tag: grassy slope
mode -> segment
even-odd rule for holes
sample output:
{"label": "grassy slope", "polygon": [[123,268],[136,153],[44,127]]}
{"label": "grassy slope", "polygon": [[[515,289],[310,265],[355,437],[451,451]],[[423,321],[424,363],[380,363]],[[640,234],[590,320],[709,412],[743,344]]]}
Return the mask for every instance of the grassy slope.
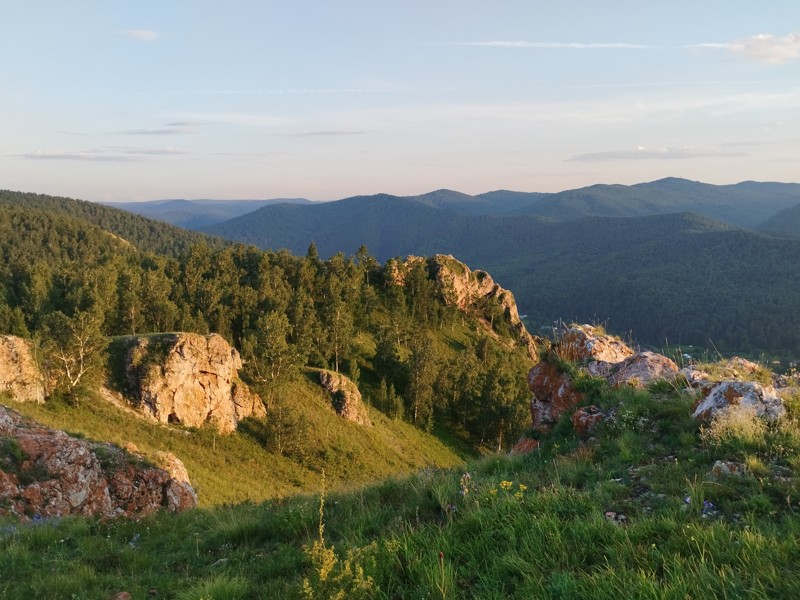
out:
{"label": "grassy slope", "polygon": [[132,441],[145,456],[160,450],[172,452],[182,460],[199,495],[201,506],[276,498],[321,489],[323,468],[330,486],[345,487],[419,469],[429,465],[452,466],[462,463],[461,454],[437,439],[404,422],[391,420],[375,409],[369,409],[374,426],[367,429],[336,416],[320,387],[304,380],[290,389],[292,404],[308,425],[303,443],[307,450],[305,458],[295,460],[270,452],[262,444],[261,423],[250,420],[240,429],[247,432],[224,436],[216,435],[212,429],[186,429],[173,426],[162,426],[134,415],[102,400],[86,399],[76,407],[54,402],[42,405],[7,402],[12,408],[49,426],[81,434],[91,439],[114,442],[119,445]]}
{"label": "grassy slope", "polygon": [[[467,471],[427,469],[407,478],[396,478],[347,494],[295,498],[152,517],[139,521],[118,520],[101,523],[79,519],[0,527],[0,596],[11,598],[48,597],[106,597],[125,589],[135,597],[196,598],[558,598],[796,598],[800,593],[800,483],[800,437],[795,400],[787,423],[754,437],[712,438],[688,417],[693,399],[678,395],[595,390],[593,400],[605,407],[619,406],[617,418],[598,430],[594,444],[581,444],[565,418],[534,454],[520,457],[495,456],[469,464]],[[748,465],[747,475],[716,480],[707,474],[716,459],[740,460]],[[615,524],[605,516],[608,511],[626,515],[626,525]],[[303,578],[311,594],[302,595]],[[320,515],[325,523],[320,542]]]}

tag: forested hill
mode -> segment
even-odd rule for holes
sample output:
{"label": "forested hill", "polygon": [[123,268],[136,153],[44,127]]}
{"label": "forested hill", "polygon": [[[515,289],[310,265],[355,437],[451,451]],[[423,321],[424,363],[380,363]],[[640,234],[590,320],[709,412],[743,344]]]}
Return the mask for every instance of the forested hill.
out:
{"label": "forested hill", "polygon": [[[525,374],[531,363],[528,346],[519,342],[507,294],[474,298],[456,308],[447,286],[436,281],[443,269],[432,258],[379,264],[363,246],[350,257],[339,253],[323,261],[312,246],[305,257],[235,244],[215,246],[200,242],[173,257],[142,251],[123,238],[77,216],[9,201],[0,204],[0,333],[37,339],[46,347],[64,342],[65,349],[77,339],[101,342],[111,336],[177,331],[221,334],[241,352],[248,380],[270,401],[284,397],[291,411],[293,392],[305,368],[328,368],[349,374],[372,404],[396,420],[405,418],[421,429],[450,427],[466,442],[504,447],[518,438],[528,419]],[[456,273],[465,289],[475,290],[483,280],[460,263],[450,271]],[[66,378],[63,393],[72,394],[80,385]],[[170,235],[174,228],[153,229]]]}
{"label": "forested hill", "polygon": [[800,238],[800,203],[795,206],[783,210],[760,225],[758,229],[771,234],[788,237]]}
{"label": "forested hill", "polygon": [[44,212],[51,215],[60,215],[72,218],[77,221],[92,224],[127,241],[139,249],[171,256],[176,256],[187,251],[192,244],[202,242],[218,247],[225,243],[215,238],[169,225],[165,223],[136,215],[126,211],[96,203],[62,197],[4,190],[0,190],[0,207],[12,207],[16,209],[30,209]]}
{"label": "forested hill", "polygon": [[551,221],[535,216],[468,216],[434,208],[414,200],[382,195],[308,206],[270,206],[210,230],[220,235],[269,248],[288,248],[297,253],[314,240],[322,256],[354,252],[360,243],[366,243],[381,261],[396,255],[450,253],[475,266],[486,269],[515,294],[522,313],[526,313],[534,328],[558,318],[580,321],[607,320],[615,330],[632,331],[636,339],[662,345],[665,339],[732,349],[790,350],[800,348],[800,268],[800,241],[780,239],[689,213],[626,218],[588,217],[567,221]]}

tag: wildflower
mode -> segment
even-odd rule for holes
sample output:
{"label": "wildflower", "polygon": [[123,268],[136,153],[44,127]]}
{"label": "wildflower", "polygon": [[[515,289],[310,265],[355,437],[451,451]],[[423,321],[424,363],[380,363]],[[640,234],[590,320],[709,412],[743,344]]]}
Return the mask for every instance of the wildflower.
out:
{"label": "wildflower", "polygon": [[138,547],[138,543],[140,538],[140,534],[136,533],[131,540],[128,545],[133,549],[135,549]]}
{"label": "wildflower", "polygon": [[514,494],[515,498],[520,499],[524,496],[523,495],[522,492],[518,492]]}
{"label": "wildflower", "polygon": [[691,496],[686,496],[684,499],[684,503],[686,504],[690,504],[691,502]]}
{"label": "wildflower", "polygon": [[465,472],[461,477],[459,482],[460,486],[460,495],[465,496],[469,493],[471,481],[471,476],[469,472]]}
{"label": "wildflower", "polygon": [[519,486],[520,493],[521,492],[523,492],[527,490],[527,486],[523,485],[525,484],[520,483]]}
{"label": "wildflower", "polygon": [[508,491],[513,486],[513,482],[511,481],[500,481],[500,486],[503,490]]}
{"label": "wildflower", "polygon": [[494,488],[489,491],[489,493],[492,495],[496,495],[498,492],[497,488]]}

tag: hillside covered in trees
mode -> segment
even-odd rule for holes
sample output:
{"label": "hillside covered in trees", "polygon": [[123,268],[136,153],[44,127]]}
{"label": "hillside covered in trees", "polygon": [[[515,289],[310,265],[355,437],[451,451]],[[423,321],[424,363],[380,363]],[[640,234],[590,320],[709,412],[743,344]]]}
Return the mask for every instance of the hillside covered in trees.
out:
{"label": "hillside covered in trees", "polygon": [[[312,244],[305,256],[295,256],[286,251],[268,252],[241,245],[221,245],[212,239],[197,241],[201,234],[191,234],[113,209],[64,199],[53,199],[52,211],[45,197],[5,195],[0,207],[0,332],[38,340],[43,353],[68,346],[77,338],[95,340],[98,349],[112,336],[174,331],[220,334],[242,353],[246,377],[269,403],[290,402],[288,392],[306,367],[327,368],[348,374],[372,404],[391,418],[407,420],[425,432],[442,426],[472,444],[504,447],[513,442],[525,426],[527,398],[524,375],[530,360],[526,349],[513,341],[508,325],[491,301],[464,311],[451,304],[433,276],[431,260],[393,261],[382,267],[363,246],[350,256],[339,253],[323,261]],[[73,397],[103,377],[103,352],[97,351],[97,366],[80,381],[62,379],[60,393]]]}
{"label": "hillside covered in trees", "polygon": [[644,216],[591,216],[555,221],[532,215],[494,215],[472,216],[442,209],[413,199],[379,195],[314,205],[274,205],[208,230],[218,235],[267,248],[288,248],[296,253],[313,239],[321,256],[354,252],[358,244],[366,243],[381,261],[396,255],[452,253],[469,264],[487,270],[515,292],[520,309],[534,329],[560,318],[582,322],[607,321],[614,330],[631,332],[635,338],[649,344],[682,343],[738,351],[796,351],[800,346],[800,316],[795,308],[800,302],[800,240],[775,237],[692,213],[652,214]]}

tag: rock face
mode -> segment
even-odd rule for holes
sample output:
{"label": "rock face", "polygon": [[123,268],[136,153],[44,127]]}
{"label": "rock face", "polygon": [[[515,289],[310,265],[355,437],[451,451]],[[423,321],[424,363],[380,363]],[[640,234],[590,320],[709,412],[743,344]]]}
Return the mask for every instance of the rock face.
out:
{"label": "rock face", "polygon": [[597,424],[601,422],[606,418],[606,414],[602,412],[598,406],[594,405],[589,405],[591,406],[578,408],[573,414],[571,418],[575,432],[581,436],[585,436],[591,433],[595,428]]}
{"label": "rock face", "polygon": [[10,514],[25,518],[37,514],[43,517],[75,515],[110,517],[144,515],[160,510],[181,511],[195,506],[198,498],[190,485],[172,478],[162,469],[134,464],[133,458],[114,445],[88,442],[26,420],[10,409],[0,406],[0,514]]}
{"label": "rock face", "polygon": [[133,395],[135,404],[161,423],[175,422],[191,427],[198,427],[208,422],[216,426],[221,433],[229,433],[235,430],[239,420],[249,416],[265,416],[265,411],[259,397],[238,379],[238,371],[242,366],[240,354],[220,336],[215,334],[205,336],[191,333],[176,333],[126,339],[128,346],[125,363],[128,390]]}
{"label": "rock face", "polygon": [[327,370],[320,370],[320,384],[332,397],[333,407],[339,415],[358,424],[368,426],[372,425],[363,402],[360,392],[355,384],[346,376]]}
{"label": "rock face", "polygon": [[532,360],[538,360],[537,352],[539,343],[527,330],[521,320],[513,294],[495,283],[487,272],[480,270],[471,271],[466,265],[449,255],[434,255],[428,261],[428,271],[435,281],[447,304],[452,305],[463,311],[473,310],[486,303],[495,303],[517,339],[527,350]]}
{"label": "rock face", "polygon": [[33,357],[30,344],[26,340],[13,336],[2,335],[0,339],[0,393],[5,392],[9,393],[15,400],[23,402],[43,402],[45,393],[43,377]]}
{"label": "rock face", "polygon": [[584,400],[583,394],[575,390],[568,375],[560,371],[557,366],[547,361],[542,361],[533,367],[528,373],[528,386],[533,395],[530,407],[533,426],[540,430],[547,430],[565,413]]}

